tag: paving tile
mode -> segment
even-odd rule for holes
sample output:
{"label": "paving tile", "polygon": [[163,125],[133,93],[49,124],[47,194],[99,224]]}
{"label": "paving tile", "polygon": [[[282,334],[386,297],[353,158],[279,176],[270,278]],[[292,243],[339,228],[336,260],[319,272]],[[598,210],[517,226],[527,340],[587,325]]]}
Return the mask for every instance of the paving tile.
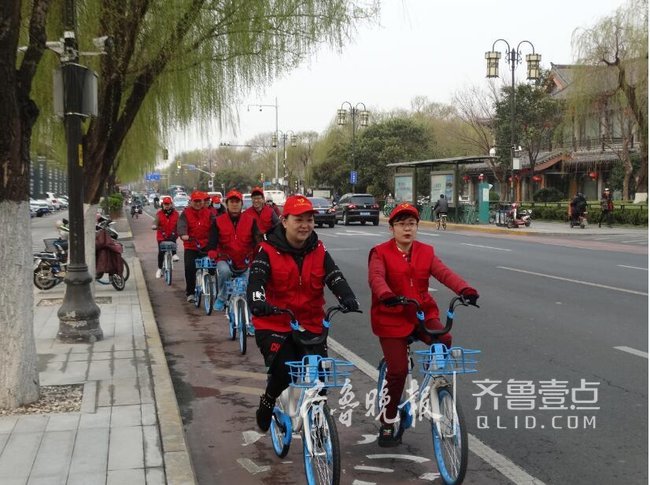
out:
{"label": "paving tile", "polygon": [[95,413],[96,409],[97,393],[97,381],[87,381],[84,385],[81,406],[81,413],[84,414]]}
{"label": "paving tile", "polygon": [[66,485],[106,485],[106,471],[99,473],[88,473],[70,474],[67,481]]}
{"label": "paving tile", "polygon": [[110,432],[109,428],[89,428],[78,430],[70,465],[70,474],[81,475],[88,474],[101,473],[105,479],[108,459],[109,440]]}
{"label": "paving tile", "polygon": [[88,372],[88,380],[106,380],[111,379],[113,374],[112,367],[112,360],[104,360],[98,361],[92,360]]}
{"label": "paving tile", "polygon": [[111,406],[106,407],[97,407],[96,412],[91,414],[82,414],[80,420],[79,429],[102,428],[110,428]]}
{"label": "paving tile", "polygon": [[101,380],[97,381],[98,392],[97,393],[97,400],[96,405],[99,407],[107,406],[111,406],[113,401],[113,385],[110,379],[106,380]]}
{"label": "paving tile", "polygon": [[65,431],[60,431],[46,432],[43,437],[30,474],[30,479],[37,477],[56,477],[64,481],[67,476],[75,440],[76,430],[69,430]]}
{"label": "paving tile", "polygon": [[127,427],[140,426],[142,423],[142,412],[141,407],[138,403],[137,405],[129,405],[119,406],[117,405],[112,407],[111,420],[111,429],[121,427]]}
{"label": "paving tile", "polygon": [[0,434],[0,455],[2,454],[4,447],[9,438],[10,434],[6,433],[7,434]]}
{"label": "paving tile", "polygon": [[111,428],[110,437],[109,453],[108,470],[119,470],[140,468],[144,468],[143,439],[141,426],[134,426],[136,427]]}
{"label": "paving tile", "polygon": [[115,359],[113,362],[113,379],[126,378],[135,378],[137,375],[137,368],[135,363],[131,357],[127,359]]}
{"label": "paving tile", "polygon": [[144,426],[157,425],[157,419],[155,405],[152,403],[144,403],[141,405],[142,425]]}
{"label": "paving tile", "polygon": [[0,418],[0,433],[11,433],[13,430],[16,423],[18,419],[18,416],[4,416]]}
{"label": "paving tile", "polygon": [[143,430],[145,467],[158,467],[163,466],[163,463],[161,447],[159,436],[159,431],[157,426],[143,426],[142,429]]}
{"label": "paving tile", "polygon": [[137,380],[136,378],[124,378],[120,379],[113,379],[112,383],[113,387],[113,404],[116,405],[140,404],[140,392]]}
{"label": "paving tile", "polygon": [[146,468],[146,481],[147,485],[166,485],[164,470],[161,466],[160,468]]}
{"label": "paving tile", "polygon": [[104,351],[100,352],[94,351],[91,357],[91,361],[93,362],[98,361],[111,360],[113,357],[113,352],[111,351]]}
{"label": "paving tile", "polygon": [[122,485],[126,484],[133,485],[146,485],[146,482],[144,469],[131,469],[129,470],[114,470],[108,472],[107,481],[107,485]]}
{"label": "paving tile", "polygon": [[58,476],[50,476],[30,477],[26,485],[60,485],[66,483],[66,476],[56,475]]}
{"label": "paving tile", "polygon": [[60,414],[51,414],[49,420],[45,429],[46,432],[61,431],[70,430],[76,430],[78,426],[80,418],[80,413],[64,413]]}
{"label": "paving tile", "polygon": [[49,417],[46,415],[24,415],[19,417],[14,428],[13,433],[38,432],[43,432],[46,428]]}
{"label": "paving tile", "polygon": [[15,433],[10,436],[0,457],[0,483],[5,484],[10,479],[24,479],[23,483],[26,483],[43,436],[43,432],[36,432],[26,433]]}

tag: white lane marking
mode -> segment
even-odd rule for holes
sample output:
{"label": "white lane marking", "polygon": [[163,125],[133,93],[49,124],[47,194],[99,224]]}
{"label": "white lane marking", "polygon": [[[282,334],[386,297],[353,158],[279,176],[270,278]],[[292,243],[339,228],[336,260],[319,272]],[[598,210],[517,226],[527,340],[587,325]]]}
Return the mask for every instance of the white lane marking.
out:
{"label": "white lane marking", "polygon": [[[468,439],[470,450],[487,462],[495,469],[518,485],[544,485],[542,481],[537,480],[505,457],[490,448],[468,432]],[[378,377],[378,370],[365,360],[330,337],[328,340],[328,347],[332,350],[340,355],[345,359],[354,363],[357,368],[371,379],[376,381]]]}
{"label": "white lane marking", "polygon": [[479,248],[489,249],[501,251],[505,251],[509,252],[512,251],[511,249],[501,248],[489,246],[481,245],[466,243],[461,243],[461,245],[464,245]]}
{"label": "white lane marking", "polygon": [[395,470],[388,468],[378,467],[361,465],[358,465],[354,466],[354,470],[365,471],[379,472],[386,473],[391,473]]}
{"label": "white lane marking", "polygon": [[412,455],[402,454],[373,454],[371,455],[365,455],[370,459],[398,459],[403,460],[412,461],[416,463],[423,463],[431,460],[429,458]]}
{"label": "white lane marking", "polygon": [[352,485],[376,485],[376,482],[368,482],[355,479],[352,483]]}
{"label": "white lane marking", "polygon": [[377,440],[377,435],[373,434],[362,434],[362,440],[357,441],[356,444],[359,445],[368,444],[373,442]]}
{"label": "white lane marking", "polygon": [[648,359],[648,353],[643,351],[638,350],[627,346],[615,346],[614,349],[615,349],[635,355],[641,357]]}
{"label": "white lane marking", "polygon": [[605,285],[584,281],[577,280],[546,274],[528,271],[509,267],[497,266],[498,269],[504,269],[510,271],[517,272],[559,280],[569,282],[606,289],[628,293],[639,295],[648,296],[648,293]]}
{"label": "white lane marking", "polygon": [[468,443],[471,450],[490,465],[516,484],[537,485],[543,485],[543,482],[533,477],[512,462],[489,447],[482,442],[472,434],[468,434]]}
{"label": "white lane marking", "polygon": [[431,233],[418,231],[418,235],[422,235],[436,237],[440,237],[440,234],[435,233]]}
{"label": "white lane marking", "polygon": [[261,466],[258,465],[251,460],[247,458],[238,458],[237,461],[240,465],[250,473],[254,475],[258,473],[269,471],[271,467],[269,465]]}
{"label": "white lane marking", "polygon": [[328,252],[337,251],[358,251],[362,249],[360,248],[334,248],[328,247],[327,250]]}
{"label": "white lane marking", "polygon": [[244,442],[241,446],[247,446],[254,443],[260,439],[261,438],[265,436],[265,434],[258,433],[257,431],[253,430],[248,430],[243,432],[242,433]]}
{"label": "white lane marking", "polygon": [[648,268],[638,267],[634,266],[622,265],[616,265],[619,267],[631,269],[635,269],[639,270],[648,271]]}
{"label": "white lane marking", "polygon": [[641,243],[647,243],[647,239],[635,239],[633,240],[629,240],[619,241],[622,243],[628,243],[632,244]]}
{"label": "white lane marking", "polygon": [[420,476],[419,479],[427,481],[433,481],[440,477],[440,475],[439,473],[431,472],[430,473],[426,473]]}
{"label": "white lane marking", "polygon": [[334,233],[338,235],[351,236],[369,236],[380,237],[384,237],[384,234],[373,233],[361,231],[349,230],[344,231],[346,232],[340,232]]}

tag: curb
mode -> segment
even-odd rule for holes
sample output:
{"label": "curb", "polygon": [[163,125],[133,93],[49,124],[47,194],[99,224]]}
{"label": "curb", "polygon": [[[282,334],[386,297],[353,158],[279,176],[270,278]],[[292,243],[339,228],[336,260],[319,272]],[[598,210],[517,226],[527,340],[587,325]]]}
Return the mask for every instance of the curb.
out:
{"label": "curb", "polygon": [[163,459],[167,484],[174,485],[196,485],[196,478],[185,438],[182,421],[162,343],[145,282],[144,276],[139,258],[134,257],[132,266],[135,274],[136,284],[149,356],[153,390],[161,438]]}

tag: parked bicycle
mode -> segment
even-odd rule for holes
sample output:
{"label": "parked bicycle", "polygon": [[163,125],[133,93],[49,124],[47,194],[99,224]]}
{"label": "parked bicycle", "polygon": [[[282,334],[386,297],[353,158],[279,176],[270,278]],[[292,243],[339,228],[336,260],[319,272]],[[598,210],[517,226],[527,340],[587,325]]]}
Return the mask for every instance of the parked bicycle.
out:
{"label": "parked bicycle", "polygon": [[342,388],[353,371],[353,363],[346,361],[312,354],[313,348],[323,343],[327,338],[330,326],[331,318],[335,313],[346,311],[343,307],[335,306],[327,309],[323,325],[323,334],[310,339],[305,339],[300,335],[304,331],[290,309],[275,309],[279,313],[286,313],[291,317],[292,338],[306,349],[307,353],[302,360],[287,362],[291,381],[290,385],[280,396],[275,407],[270,429],[271,439],[275,453],[282,459],[288,454],[293,432],[301,432],[303,447],[303,456],[306,478],[309,485],[317,484],[338,485],[340,480],[340,464],[341,454],[336,423],[327,404],[327,397],[323,390],[329,388]]}
{"label": "parked bicycle", "polygon": [[[448,485],[455,485],[463,482],[467,468],[468,452],[467,430],[464,417],[457,395],[456,376],[460,374],[475,373],[479,350],[473,350],[456,347],[447,348],[444,344],[434,343],[427,350],[411,352],[411,344],[418,339],[412,335],[407,348],[409,372],[405,387],[405,393],[416,391],[414,395],[403,397],[399,407],[400,424],[398,436],[402,435],[405,430],[413,426],[417,411],[414,404],[428,402],[428,416],[419,416],[429,419],[432,433],[435,459],[443,482]],[[404,298],[402,304],[415,306],[420,331],[432,336],[438,336],[449,332],[453,325],[455,308],[460,305],[466,306],[470,305],[461,295],[452,299],[448,308],[446,324],[442,330],[429,330],[424,323],[425,316],[417,300]],[[378,368],[377,397],[375,401],[375,410],[378,414],[382,412],[386,397],[385,378],[387,370],[386,362],[382,359]],[[416,357],[423,377],[419,387],[413,378],[414,361],[413,353]]]}
{"label": "parked bicycle", "polygon": [[226,306],[226,313],[229,323],[229,333],[231,340],[235,340],[239,336],[240,351],[242,355],[246,354],[247,348],[247,338],[254,335],[254,330],[246,296],[248,276],[247,267],[243,269],[235,269],[229,261],[230,269],[232,276],[226,285],[227,293],[225,296]]}

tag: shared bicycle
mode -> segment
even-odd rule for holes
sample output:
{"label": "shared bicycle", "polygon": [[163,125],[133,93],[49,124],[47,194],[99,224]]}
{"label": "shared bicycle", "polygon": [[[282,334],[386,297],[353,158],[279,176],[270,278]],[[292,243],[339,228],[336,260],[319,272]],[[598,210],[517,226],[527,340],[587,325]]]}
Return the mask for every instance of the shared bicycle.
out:
{"label": "shared bicycle", "polygon": [[330,388],[340,388],[345,385],[354,367],[351,362],[322,356],[312,353],[314,348],[326,341],[330,327],[331,317],[336,313],[346,311],[343,307],[335,306],[327,309],[323,325],[323,334],[307,339],[300,335],[304,331],[290,309],[275,309],[279,313],[286,313],[291,317],[292,339],[304,347],[307,353],[302,360],[287,362],[291,383],[278,399],[271,423],[270,431],[273,448],[278,457],[283,458],[288,454],[293,432],[301,432],[303,447],[303,458],[307,484],[338,485],[340,481],[341,454],[336,423],[327,404],[327,397],[323,390]]}
{"label": "shared bicycle", "polygon": [[226,313],[229,323],[229,333],[231,340],[235,340],[239,335],[239,341],[240,351],[243,356],[247,352],[247,339],[249,335],[254,335],[254,330],[246,296],[248,275],[247,268],[240,270],[236,270],[230,264],[232,277],[226,283]]}
{"label": "shared bicycle", "polygon": [[203,305],[206,315],[211,315],[216,292],[216,282],[214,273],[217,266],[217,262],[206,256],[195,260],[196,271],[195,298],[194,305],[199,308],[203,300]]}
{"label": "shared bicycle", "polygon": [[446,230],[447,226],[447,214],[445,213],[439,213],[437,219],[436,218],[437,224],[437,230],[441,229]]}
{"label": "shared bicycle", "polygon": [[[420,418],[424,417],[430,421],[435,459],[443,482],[447,485],[456,485],[462,483],[466,474],[468,455],[468,441],[465,420],[457,395],[456,375],[461,374],[475,373],[480,351],[456,347],[447,348],[444,344],[434,343],[428,349],[412,352],[411,345],[417,338],[412,336],[407,347],[409,371],[404,393],[416,393],[402,400],[398,408],[400,418],[398,436],[401,437],[405,430],[413,426],[416,412],[415,405],[425,403],[428,407],[427,413],[420,412]],[[449,332],[453,325],[455,307],[461,305],[466,307],[470,304],[460,295],[452,299],[448,308],[446,324],[442,330],[428,330],[424,324],[425,316],[417,300],[404,298],[402,304],[415,306],[420,331],[432,336],[438,336]],[[375,411],[381,413],[386,402],[385,378],[387,370],[386,362],[383,358],[379,365]],[[421,382],[418,386],[413,377],[414,364],[414,354],[423,377]]]}
{"label": "shared bicycle", "polygon": [[163,263],[163,268],[162,268],[164,280],[168,286],[172,284],[173,260],[173,253],[177,251],[177,246],[175,242],[171,241],[162,241],[160,244],[160,250],[164,252]]}

